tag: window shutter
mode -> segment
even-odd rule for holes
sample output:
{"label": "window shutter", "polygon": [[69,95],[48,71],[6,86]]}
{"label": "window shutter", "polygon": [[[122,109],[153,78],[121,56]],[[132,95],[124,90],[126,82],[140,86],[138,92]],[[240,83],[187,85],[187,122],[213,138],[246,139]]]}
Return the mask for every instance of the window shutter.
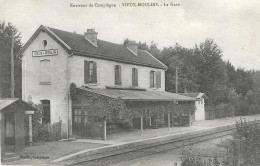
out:
{"label": "window shutter", "polygon": [[135,86],[135,68],[132,68],[132,86]]}
{"label": "window shutter", "polygon": [[119,83],[118,70],[118,65],[115,65],[115,69],[114,67],[115,71],[115,85],[118,85]]}
{"label": "window shutter", "polygon": [[97,83],[97,66],[96,62],[93,62],[93,83]]}
{"label": "window shutter", "polygon": [[136,79],[136,86],[138,86],[138,70],[136,68],[136,75],[135,73]]}
{"label": "window shutter", "polygon": [[155,77],[154,71],[150,71],[150,88],[154,88],[154,75]]}
{"label": "window shutter", "polygon": [[138,70],[136,68],[132,68],[132,86],[138,86]]}
{"label": "window shutter", "polygon": [[161,88],[161,71],[156,71],[156,88]]}
{"label": "window shutter", "polygon": [[118,65],[118,81],[119,85],[122,85],[122,81],[121,72],[121,67],[122,66]]}
{"label": "window shutter", "polygon": [[89,83],[89,62],[85,60],[84,63],[84,83],[87,84]]}

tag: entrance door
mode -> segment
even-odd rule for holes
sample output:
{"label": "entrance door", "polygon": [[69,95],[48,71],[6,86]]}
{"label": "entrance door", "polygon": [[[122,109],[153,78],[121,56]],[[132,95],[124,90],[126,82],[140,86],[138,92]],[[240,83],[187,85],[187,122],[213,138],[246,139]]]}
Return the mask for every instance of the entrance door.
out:
{"label": "entrance door", "polygon": [[14,113],[5,113],[4,116],[4,120],[5,136],[4,140],[5,144],[5,152],[10,153],[11,151],[11,153],[15,151],[15,120]]}
{"label": "entrance door", "polygon": [[104,128],[103,124],[102,119],[96,116],[92,116],[93,122],[93,138],[100,139],[104,138],[103,137],[103,126]]}
{"label": "entrance door", "polygon": [[73,111],[73,121],[72,125],[73,129],[73,134],[75,134],[84,138],[92,138],[99,139],[103,138],[103,124],[102,119],[97,117],[98,116],[93,116],[92,111],[93,111],[90,107],[87,107],[83,108],[74,108]]}
{"label": "entrance door", "polygon": [[83,130],[81,134],[81,136],[88,138],[92,138],[93,132],[93,121],[90,115],[91,110],[88,108],[86,108],[82,110],[83,126]]}
{"label": "entrance door", "polygon": [[79,108],[75,109],[77,108],[73,109],[73,117],[72,122],[73,134],[77,135],[81,135],[83,129],[82,128],[82,115],[81,117],[82,112],[81,114],[82,110]]}

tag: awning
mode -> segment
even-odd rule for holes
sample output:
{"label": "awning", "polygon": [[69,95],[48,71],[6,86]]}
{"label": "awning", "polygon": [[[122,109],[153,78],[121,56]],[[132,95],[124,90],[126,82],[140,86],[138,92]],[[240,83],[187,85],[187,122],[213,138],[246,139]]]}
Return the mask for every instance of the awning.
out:
{"label": "awning", "polygon": [[130,90],[129,88],[127,89],[118,89],[98,88],[80,87],[76,89],[78,89],[83,91],[90,92],[101,95],[116,99],[120,99],[128,101],[197,101],[197,99],[174,93],[167,92],[163,91],[147,90],[135,90],[137,89]]}

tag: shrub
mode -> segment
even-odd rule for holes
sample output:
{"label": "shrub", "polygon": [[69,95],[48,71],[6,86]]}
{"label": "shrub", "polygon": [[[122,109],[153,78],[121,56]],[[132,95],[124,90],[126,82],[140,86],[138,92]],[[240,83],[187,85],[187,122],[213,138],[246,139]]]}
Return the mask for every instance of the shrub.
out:
{"label": "shrub", "polygon": [[[42,106],[41,104],[37,104],[37,105],[31,102],[28,103],[30,104],[37,108],[38,110],[34,112],[34,114],[32,116],[32,126],[33,142],[37,142],[48,141],[49,136],[47,128],[42,124],[41,125],[42,111]],[[25,115],[24,119],[25,137],[25,144],[28,145],[29,145],[29,115]]]}
{"label": "shrub", "polygon": [[[233,139],[243,140],[245,141],[244,158],[245,162],[243,166],[259,166],[260,160],[260,129],[257,123],[257,121],[249,122],[244,118],[241,118],[240,120],[236,122],[236,128],[233,134]],[[237,166],[239,161],[239,156],[238,152],[239,152],[237,144],[233,141],[232,141],[230,145],[228,145],[227,150],[225,156],[222,160],[223,161],[219,162],[217,156],[213,157],[208,158],[210,159],[203,158],[197,155],[196,156],[190,147],[187,151],[187,149],[183,151],[182,152],[181,161],[182,159],[182,166],[233,166]]]}
{"label": "shrub", "polygon": [[218,160],[217,156],[213,157],[205,158],[207,157],[202,158],[202,157],[198,155],[194,155],[196,154],[194,153],[192,147],[187,147],[189,148],[184,149],[181,154],[181,156],[182,166],[220,166],[221,164]]}
{"label": "shrub", "polygon": [[257,123],[257,121],[249,122],[244,118],[241,118],[240,120],[236,122],[236,129],[233,134],[233,138],[236,139],[242,140],[244,137],[245,141],[245,156],[246,164],[251,165],[255,165],[256,163],[260,163],[260,128]]}

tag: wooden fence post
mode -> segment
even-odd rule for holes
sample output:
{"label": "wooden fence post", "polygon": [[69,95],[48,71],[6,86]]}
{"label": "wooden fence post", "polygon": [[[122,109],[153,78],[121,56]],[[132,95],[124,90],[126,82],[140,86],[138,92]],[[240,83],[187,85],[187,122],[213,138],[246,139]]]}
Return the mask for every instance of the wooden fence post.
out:
{"label": "wooden fence post", "polygon": [[104,119],[104,128],[103,126],[104,132],[104,140],[105,142],[107,138],[106,135],[107,137],[106,130],[106,119]]}
{"label": "wooden fence post", "polygon": [[143,116],[141,116],[141,133],[143,136]]}
{"label": "wooden fence post", "polygon": [[170,113],[168,111],[168,132],[170,129]]}
{"label": "wooden fence post", "polygon": [[[60,131],[60,138],[62,138],[62,128],[61,130],[62,124],[62,120],[60,120],[59,133]],[[70,125],[69,123],[68,125]]]}
{"label": "wooden fence post", "polygon": [[243,137],[240,141],[240,155],[239,153],[240,157],[239,155],[239,161],[242,166],[245,162],[245,138]]}

